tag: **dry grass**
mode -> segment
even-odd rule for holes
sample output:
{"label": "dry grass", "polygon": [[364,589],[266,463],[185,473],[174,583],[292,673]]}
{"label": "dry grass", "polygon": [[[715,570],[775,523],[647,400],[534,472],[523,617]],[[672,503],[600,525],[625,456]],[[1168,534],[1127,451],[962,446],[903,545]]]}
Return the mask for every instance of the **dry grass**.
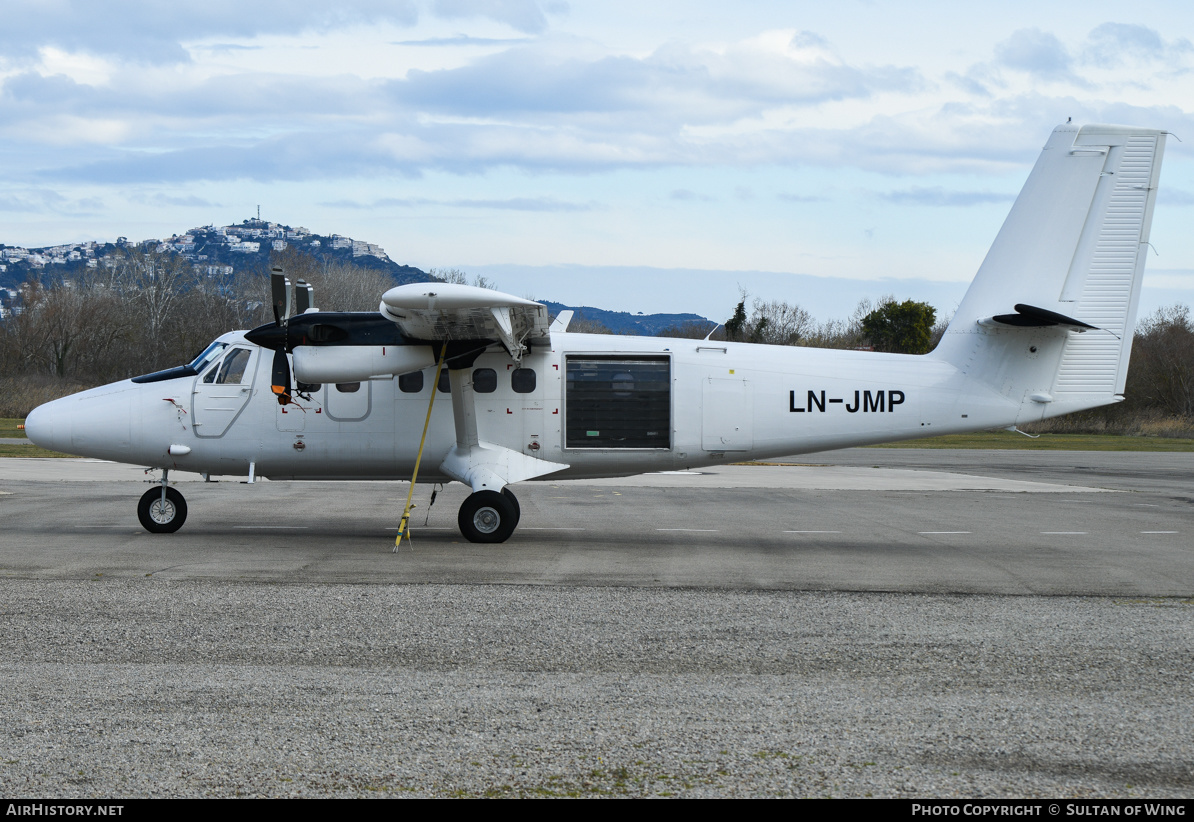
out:
{"label": "dry grass", "polygon": [[[0,376],[0,418],[24,418],[34,408],[42,404],[86,389],[93,386],[79,382],[38,375]],[[18,436],[18,434],[6,434],[1,436]]]}
{"label": "dry grass", "polygon": [[1103,434],[1136,437],[1178,438],[1185,439],[1194,438],[1194,419],[1168,415],[1152,409],[1131,412],[1113,406],[1106,408],[1047,420],[1022,426],[1023,431],[1034,434]]}
{"label": "dry grass", "polygon": [[1025,450],[1042,451],[1054,450],[1095,451],[1194,452],[1194,438],[1142,436],[1129,436],[1113,434],[1096,434],[1044,433],[1033,439],[1011,431],[1000,430],[949,435],[871,446],[875,448]]}

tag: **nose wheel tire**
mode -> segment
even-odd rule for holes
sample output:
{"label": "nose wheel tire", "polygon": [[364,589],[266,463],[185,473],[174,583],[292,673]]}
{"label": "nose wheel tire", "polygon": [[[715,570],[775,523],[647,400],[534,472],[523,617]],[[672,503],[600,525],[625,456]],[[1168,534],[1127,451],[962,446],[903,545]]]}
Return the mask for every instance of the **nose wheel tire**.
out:
{"label": "nose wheel tire", "polygon": [[183,495],[174,488],[166,487],[164,503],[161,488],[157,487],[146,492],[140,499],[137,510],[139,521],[146,530],[152,533],[173,533],[183,526],[187,515],[187,507]]}
{"label": "nose wheel tire", "polygon": [[459,511],[458,524],[462,535],[471,542],[482,543],[502,543],[511,536],[518,522],[518,509],[505,494],[496,491],[484,490],[473,494],[466,498]]}

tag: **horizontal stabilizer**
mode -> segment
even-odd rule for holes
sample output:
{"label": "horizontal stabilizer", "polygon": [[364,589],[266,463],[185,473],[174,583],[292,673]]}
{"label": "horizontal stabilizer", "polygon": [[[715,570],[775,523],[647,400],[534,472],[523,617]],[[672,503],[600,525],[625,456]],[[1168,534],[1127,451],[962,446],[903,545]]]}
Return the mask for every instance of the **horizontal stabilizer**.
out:
{"label": "horizontal stabilizer", "polygon": [[1081,332],[1088,330],[1097,330],[1096,326],[1056,312],[1033,306],[1018,303],[1014,307],[1016,314],[1002,314],[978,321],[982,324],[996,324],[1017,327],[1041,327],[1062,326],[1071,327]]}

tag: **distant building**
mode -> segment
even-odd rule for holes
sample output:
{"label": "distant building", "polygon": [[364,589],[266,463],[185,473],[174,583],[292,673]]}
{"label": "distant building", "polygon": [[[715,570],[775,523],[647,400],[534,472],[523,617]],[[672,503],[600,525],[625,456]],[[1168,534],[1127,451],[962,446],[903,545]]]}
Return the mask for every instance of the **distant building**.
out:
{"label": "distant building", "polygon": [[353,257],[366,256],[373,256],[382,259],[389,259],[379,245],[355,240],[352,243]]}

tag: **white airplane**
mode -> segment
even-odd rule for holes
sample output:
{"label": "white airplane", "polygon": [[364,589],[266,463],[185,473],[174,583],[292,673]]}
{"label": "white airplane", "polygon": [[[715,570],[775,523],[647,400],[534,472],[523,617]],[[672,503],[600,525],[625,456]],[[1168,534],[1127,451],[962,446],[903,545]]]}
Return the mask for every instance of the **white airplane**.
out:
{"label": "white airplane", "polygon": [[413,480],[428,482],[459,481],[473,489],[459,510],[459,530],[472,542],[503,542],[519,523],[519,505],[509,486],[527,480],[626,476],[1022,424],[1122,400],[1166,132],[1135,127],[1066,124],[1054,130],[937,349],[921,356],[677,339],[568,333],[569,311],[549,325],[545,305],[486,289],[436,283],[399,286],[384,293],[378,313],[322,313],[310,307],[310,288],[300,282],[296,315],[290,316],[290,286],[275,272],[275,324],[224,334],[190,364],[86,391],[37,407],[26,420],[26,433],[35,444],[57,451],[162,469],[160,484],[142,496],[137,514],[150,532],[175,532],[186,519],[187,503],[167,479],[171,471],[280,480]]}

